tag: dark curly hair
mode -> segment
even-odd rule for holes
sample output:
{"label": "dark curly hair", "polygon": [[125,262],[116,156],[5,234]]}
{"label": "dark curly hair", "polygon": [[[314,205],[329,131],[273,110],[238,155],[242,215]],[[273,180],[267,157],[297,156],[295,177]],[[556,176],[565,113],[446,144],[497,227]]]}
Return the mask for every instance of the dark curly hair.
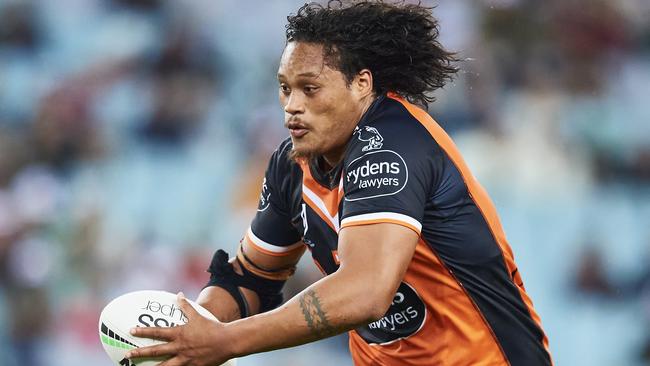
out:
{"label": "dark curly hair", "polygon": [[429,93],[444,86],[446,82],[452,80],[454,75],[458,70],[453,64],[457,60],[454,53],[444,50],[438,41],[439,30],[437,21],[432,15],[432,9],[417,4],[389,3],[380,0],[358,1],[330,1],[325,5],[311,3],[303,5],[296,14],[287,17],[286,36],[287,42],[294,41],[323,44],[326,63],[344,74],[350,83],[358,72],[366,68],[373,74],[374,92],[378,95],[388,92],[395,92],[412,102],[424,106],[435,100]]}

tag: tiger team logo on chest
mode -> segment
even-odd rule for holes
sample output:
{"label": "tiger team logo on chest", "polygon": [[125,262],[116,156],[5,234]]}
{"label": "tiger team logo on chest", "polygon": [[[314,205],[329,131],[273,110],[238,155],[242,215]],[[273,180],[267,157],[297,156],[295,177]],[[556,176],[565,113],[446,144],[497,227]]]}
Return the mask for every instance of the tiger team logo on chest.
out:
{"label": "tiger team logo on chest", "polygon": [[359,140],[368,143],[362,149],[363,152],[379,149],[383,146],[383,138],[379,132],[375,127],[367,126],[361,127],[356,127],[352,135],[356,135]]}

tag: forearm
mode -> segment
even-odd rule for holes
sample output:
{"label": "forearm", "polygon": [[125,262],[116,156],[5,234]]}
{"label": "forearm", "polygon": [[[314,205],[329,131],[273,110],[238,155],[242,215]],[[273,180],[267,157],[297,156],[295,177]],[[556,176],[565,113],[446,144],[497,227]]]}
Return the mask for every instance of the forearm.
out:
{"label": "forearm", "polygon": [[377,297],[373,290],[363,278],[352,276],[337,272],[315,283],[277,309],[226,325],[227,338],[233,340],[232,346],[234,356],[239,356],[299,345],[332,336],[368,323],[381,316],[385,310],[382,301],[374,301]]}
{"label": "forearm", "polygon": [[[202,290],[197,299],[197,303],[205,308],[213,314],[218,319],[223,322],[231,322],[241,318],[239,306],[231,294],[223,288],[215,286],[209,286]],[[256,293],[244,288],[240,288],[245,299],[252,314],[257,314],[259,307],[259,299]]]}
{"label": "forearm", "polygon": [[[309,287],[280,308],[228,323],[221,322],[200,316],[192,306],[181,297],[178,304],[189,319],[185,326],[168,328],[152,327],[138,327],[131,330],[132,334],[139,337],[158,339],[168,341],[159,345],[137,348],[129,351],[128,358],[156,357],[173,355],[176,362],[191,362],[202,365],[217,364],[235,357],[303,344],[334,335],[381,318],[389,307],[410,262],[417,242],[417,234],[410,229],[398,225],[385,223],[373,225],[345,228],[339,234],[339,249],[340,266],[337,271]],[[372,256],[368,249],[372,244]]]}

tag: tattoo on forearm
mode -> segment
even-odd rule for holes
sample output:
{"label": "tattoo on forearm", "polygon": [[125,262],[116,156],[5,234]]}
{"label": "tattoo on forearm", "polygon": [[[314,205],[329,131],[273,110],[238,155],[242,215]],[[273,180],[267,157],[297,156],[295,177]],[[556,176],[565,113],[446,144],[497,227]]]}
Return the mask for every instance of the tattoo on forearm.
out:
{"label": "tattoo on forearm", "polygon": [[309,290],[300,296],[299,303],[306,321],[313,334],[320,338],[328,337],[342,332],[345,328],[334,327],[330,324],[326,312],[322,309],[322,305],[315,291],[313,290]]}

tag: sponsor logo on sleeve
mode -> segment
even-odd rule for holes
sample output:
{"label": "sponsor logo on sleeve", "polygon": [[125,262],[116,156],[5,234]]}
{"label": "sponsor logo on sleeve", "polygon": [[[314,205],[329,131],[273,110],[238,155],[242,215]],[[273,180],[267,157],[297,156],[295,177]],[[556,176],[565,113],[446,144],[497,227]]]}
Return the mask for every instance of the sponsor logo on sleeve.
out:
{"label": "sponsor logo on sleeve", "polygon": [[363,152],[380,149],[383,145],[383,138],[376,128],[369,126],[364,126],[360,128],[358,126],[353,133],[357,135],[358,139],[363,142],[368,142],[362,149]]}
{"label": "sponsor logo on sleeve", "polygon": [[347,193],[345,199],[347,201],[354,201],[396,194],[404,188],[408,179],[408,169],[405,161],[399,154],[391,150],[381,150],[369,152],[351,162],[346,168],[345,182]]}
{"label": "sponsor logo on sleeve", "polygon": [[266,177],[265,177],[262,184],[262,189],[260,194],[260,198],[257,211],[262,212],[260,211],[264,211],[269,207],[270,201],[270,196],[271,194],[268,188]]}
{"label": "sponsor logo on sleeve", "polygon": [[418,332],[424,324],[426,316],[426,308],[424,303],[419,296],[415,289],[403,281],[399,287],[387,312],[381,319],[370,323],[355,330],[368,344],[387,344],[402,339],[406,338]]}
{"label": "sponsor logo on sleeve", "polygon": [[303,236],[304,238],[307,234],[309,228],[308,224],[307,215],[306,204],[304,203],[302,203],[301,217],[303,225]]}

